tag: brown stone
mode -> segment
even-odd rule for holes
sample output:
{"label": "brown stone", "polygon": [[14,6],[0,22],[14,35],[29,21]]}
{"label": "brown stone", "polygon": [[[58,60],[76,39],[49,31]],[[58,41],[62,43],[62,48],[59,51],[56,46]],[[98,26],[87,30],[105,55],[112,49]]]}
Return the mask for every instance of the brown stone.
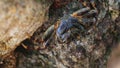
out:
{"label": "brown stone", "polygon": [[19,46],[20,42],[32,36],[36,29],[41,26],[43,22],[47,20],[47,11],[48,13],[47,9],[49,8],[50,3],[51,5],[50,1],[48,5],[47,1],[48,3],[48,0],[0,0],[0,57],[5,56],[3,55],[8,54],[13,51],[14,51],[17,46]]}

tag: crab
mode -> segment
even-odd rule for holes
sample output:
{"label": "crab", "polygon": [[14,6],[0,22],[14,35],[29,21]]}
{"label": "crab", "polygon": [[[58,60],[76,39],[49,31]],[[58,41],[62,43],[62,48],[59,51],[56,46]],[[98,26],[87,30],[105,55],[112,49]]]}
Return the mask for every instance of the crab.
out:
{"label": "crab", "polygon": [[47,44],[51,42],[49,42],[51,37],[51,36],[54,37],[51,35],[55,34],[56,37],[59,41],[64,42],[68,41],[68,39],[69,39],[74,35],[77,33],[78,34],[80,34],[80,32],[84,32],[89,29],[90,29],[90,28],[93,24],[94,26],[97,20],[98,12],[98,11],[96,7],[95,1],[93,0],[86,0],[82,1],[84,0],[79,0],[79,2],[80,2],[82,6],[81,9],[78,10],[69,15],[68,14],[65,18],[65,16],[60,20],[59,20],[54,24],[48,28],[44,34],[42,39],[45,47],[46,47]]}
{"label": "crab", "polygon": [[[99,13],[98,9],[95,7],[97,7],[95,1],[93,0],[78,0],[79,3],[80,1],[80,9],[77,10],[67,15],[65,15],[61,18],[57,20],[54,24],[47,28],[47,29],[43,34],[41,39],[34,40],[35,39],[37,38],[33,36],[34,39],[32,39],[32,41],[35,45],[39,45],[36,47],[33,47],[33,49],[35,48],[35,50],[41,50],[46,49],[46,47],[50,44],[53,39],[56,40],[60,41],[58,42],[68,43],[74,39],[78,37],[78,35],[85,34],[91,30],[90,28],[95,25],[96,25],[96,23],[98,19],[97,16],[98,18],[98,13]],[[29,47],[24,46],[25,49],[28,49]],[[39,40],[39,42],[37,41]]]}

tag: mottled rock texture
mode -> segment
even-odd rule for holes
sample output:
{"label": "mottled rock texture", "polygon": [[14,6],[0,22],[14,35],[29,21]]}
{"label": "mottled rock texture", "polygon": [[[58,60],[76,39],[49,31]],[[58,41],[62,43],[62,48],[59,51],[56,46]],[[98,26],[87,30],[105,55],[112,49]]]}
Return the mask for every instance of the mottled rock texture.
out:
{"label": "mottled rock texture", "polygon": [[46,0],[18,0],[0,0],[0,54],[1,58],[2,56],[11,52],[15,50],[14,49],[19,45],[19,43],[27,38],[29,38],[34,32],[37,28],[41,26],[43,22],[47,20],[47,11],[48,13],[47,9],[49,8],[50,1],[49,4],[46,2]]}

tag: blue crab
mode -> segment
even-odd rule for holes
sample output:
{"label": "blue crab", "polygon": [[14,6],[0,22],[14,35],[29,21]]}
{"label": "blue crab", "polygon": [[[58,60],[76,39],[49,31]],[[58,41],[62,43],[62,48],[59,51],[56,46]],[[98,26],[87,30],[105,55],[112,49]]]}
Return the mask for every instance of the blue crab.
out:
{"label": "blue crab", "polygon": [[97,11],[96,5],[94,0],[78,0],[81,2],[82,6],[82,8],[78,10],[67,16],[67,18],[64,18],[64,17],[56,22],[56,23],[52,25],[47,29],[43,35],[42,40],[42,45],[44,45],[43,48],[47,48],[46,47],[51,41],[51,40],[55,35],[55,38],[61,42],[66,42],[71,39],[72,40],[75,36],[76,38],[76,34],[78,34],[86,32],[86,29],[87,31],[90,27],[91,26],[96,23],[98,14],[98,9]]}
{"label": "blue crab", "polygon": [[66,40],[70,39],[71,35],[73,35],[76,29],[78,33],[80,32],[84,32],[87,28],[88,30],[90,26],[94,24],[95,24],[95,23],[97,20],[98,11],[97,11],[94,0],[84,0],[86,1],[80,0],[81,4],[82,4],[82,8],[76,11],[69,15],[68,16],[68,17],[64,19],[64,18],[56,22],[55,24],[48,28],[44,34],[43,39],[45,42],[48,41],[48,37],[49,39],[52,34],[53,33],[55,32],[57,38],[63,42],[68,41]]}

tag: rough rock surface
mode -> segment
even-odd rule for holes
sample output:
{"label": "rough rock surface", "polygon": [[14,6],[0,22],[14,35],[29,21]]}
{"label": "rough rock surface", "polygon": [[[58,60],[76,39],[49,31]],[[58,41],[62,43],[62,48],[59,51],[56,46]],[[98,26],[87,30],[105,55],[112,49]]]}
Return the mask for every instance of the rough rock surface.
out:
{"label": "rough rock surface", "polygon": [[[112,10],[109,10],[113,12],[112,14],[111,12],[112,17],[116,18],[114,19],[113,20],[110,16],[110,15],[107,10],[108,6],[107,7],[104,5],[100,5],[100,7],[103,6],[105,6],[99,9],[101,14],[99,15],[100,19],[99,23],[95,30],[89,30],[90,33],[88,34],[81,34],[76,38],[75,36],[75,39],[68,43],[62,43],[57,40],[55,36],[52,36],[49,46],[44,50],[34,51],[35,50],[19,50],[24,52],[26,51],[26,53],[22,54],[18,54],[20,55],[16,58],[19,58],[18,68],[40,68],[38,67],[45,68],[106,68],[107,60],[110,54],[112,48],[117,41],[117,38],[120,38],[119,33],[120,26],[119,17],[119,11],[118,9],[114,11],[112,6],[111,5]],[[78,0],[73,0],[75,1],[71,2],[65,6],[59,9],[49,9],[51,10],[53,14],[53,18],[62,18],[60,17],[64,15],[64,13],[69,14],[69,12],[72,12],[77,9],[75,8],[80,8],[78,7],[79,5]],[[31,44],[31,46],[36,46],[37,43],[39,46],[43,46],[41,45],[43,44],[39,43],[39,38],[41,38],[48,27],[52,24],[54,24],[50,21],[45,23],[44,22],[43,26],[38,29],[34,34],[31,39],[32,39],[35,44]],[[104,2],[103,2],[99,4],[104,4]],[[59,1],[64,1],[62,0],[56,0]],[[118,20],[115,19],[119,18],[118,19]],[[114,13],[115,11],[115,15]],[[27,45],[29,45],[28,43]],[[54,14],[55,13],[57,14]],[[27,62],[24,62],[25,61]]]}
{"label": "rough rock surface", "polygon": [[[47,46],[47,48],[43,50],[29,50],[25,49],[21,46],[15,45],[15,47],[19,46],[18,47],[15,51],[15,52],[12,56],[6,55],[9,56],[4,58],[6,58],[3,63],[1,67],[0,65],[0,68],[4,67],[5,68],[14,68],[12,67],[21,68],[106,68],[107,60],[108,59],[112,48],[117,41],[120,37],[120,31],[119,33],[120,25],[120,18],[119,20],[120,15],[118,14],[120,14],[118,9],[116,10],[112,10],[114,9],[111,4],[111,8],[113,9],[109,10],[114,13],[110,13],[112,17],[110,17],[110,14],[106,11],[108,7],[106,7],[107,4],[101,1],[98,3],[103,5],[97,5],[100,6],[104,6],[104,7],[99,9],[102,14],[98,16],[101,18],[102,18],[95,30],[89,30],[89,34],[81,34],[76,38],[75,36],[75,39],[68,43],[62,43],[57,40],[55,36],[52,36],[49,46]],[[29,49],[32,49],[33,46],[40,46],[40,48],[43,44],[40,43],[40,37],[41,39],[43,35],[47,28],[54,23],[54,22],[62,17],[63,17],[64,13],[66,13],[66,14],[70,12],[70,13],[74,11],[75,10],[79,9],[78,5],[81,5],[77,2],[82,0],[73,0],[73,2],[68,2],[70,3],[66,5],[66,3],[68,0],[55,0],[56,2],[54,3],[59,3],[58,6],[58,7],[53,8],[54,4],[53,3],[50,9],[51,13],[54,15],[50,17],[53,18],[55,18],[54,21],[49,20],[49,21],[45,23],[38,29],[37,29],[30,39],[27,39],[21,43],[26,45],[24,46],[28,46],[32,47]],[[60,2],[61,3],[63,7],[60,6]],[[38,9],[36,12],[39,11]],[[5,1],[1,2],[4,3],[4,2]],[[28,2],[26,4],[27,6]],[[45,0],[40,0],[43,1]],[[26,1],[22,1],[25,2],[26,2]],[[114,19],[111,18],[113,18],[114,16]],[[29,41],[30,43],[27,42]],[[6,1],[8,0],[4,0]],[[16,1],[18,0],[14,0]],[[88,0],[84,0],[86,1]],[[65,3],[63,3],[64,1]],[[34,4],[33,6],[35,6]],[[31,43],[32,41],[32,45]],[[0,63],[2,63],[1,61]],[[72,0],[69,0],[70,1]],[[30,3],[31,5],[31,2]],[[36,2],[35,3],[36,5]],[[114,2],[113,3],[114,5]],[[61,8],[58,8],[59,7]],[[101,10],[102,9],[104,10]]]}
{"label": "rough rock surface", "polygon": [[27,38],[28,38],[33,34],[36,29],[42,25],[42,24],[47,18],[46,13],[47,15],[47,9],[49,6],[49,4],[44,4],[44,2],[40,2],[36,0],[0,0],[0,56],[2,56],[13,51],[14,51],[14,50],[19,44],[19,43]]}

